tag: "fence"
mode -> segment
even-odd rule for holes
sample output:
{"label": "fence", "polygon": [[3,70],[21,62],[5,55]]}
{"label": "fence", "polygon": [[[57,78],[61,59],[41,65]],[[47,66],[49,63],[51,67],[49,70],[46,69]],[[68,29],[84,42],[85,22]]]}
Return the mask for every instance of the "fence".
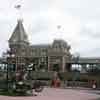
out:
{"label": "fence", "polygon": [[62,83],[62,86],[65,87],[85,87],[90,88],[91,86],[92,85],[88,82],[84,82],[76,81],[66,81]]}
{"label": "fence", "polygon": [[[100,85],[100,81],[99,77],[95,76],[93,76],[86,74],[79,74],[78,79],[79,80],[73,80],[73,78],[74,74],[70,72],[63,72],[65,73],[61,72],[60,74],[61,80],[61,85],[67,87],[71,87],[69,86],[74,87],[92,87],[91,80],[92,80],[96,79],[97,81],[97,86],[99,89]],[[45,82],[47,86],[50,86],[51,82],[52,77],[53,79],[54,73],[55,72],[44,72],[36,71],[38,72],[34,71],[31,73],[32,80],[39,80],[44,81],[44,84]],[[5,71],[6,72],[0,71],[0,89],[3,88],[5,88],[7,85],[7,72]],[[11,72],[11,76],[13,76],[14,72],[13,75]]]}

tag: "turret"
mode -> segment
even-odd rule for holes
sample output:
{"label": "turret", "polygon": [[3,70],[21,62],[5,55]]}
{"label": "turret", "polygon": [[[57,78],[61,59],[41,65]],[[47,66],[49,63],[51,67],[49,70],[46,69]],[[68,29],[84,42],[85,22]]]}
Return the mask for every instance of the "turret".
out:
{"label": "turret", "polygon": [[13,53],[20,51],[18,50],[21,49],[21,50],[27,48],[29,45],[28,37],[25,31],[23,26],[22,21],[23,20],[19,19],[17,24],[9,40],[8,39],[9,45],[9,47]]}

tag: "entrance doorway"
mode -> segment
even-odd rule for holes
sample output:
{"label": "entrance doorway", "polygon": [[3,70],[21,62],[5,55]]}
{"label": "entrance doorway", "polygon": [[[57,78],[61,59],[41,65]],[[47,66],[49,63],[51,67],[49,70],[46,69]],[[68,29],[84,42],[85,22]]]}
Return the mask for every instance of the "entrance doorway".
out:
{"label": "entrance doorway", "polygon": [[58,64],[54,64],[53,67],[53,71],[58,71],[56,72],[60,71],[60,65]]}
{"label": "entrance doorway", "polygon": [[71,70],[71,64],[70,63],[66,63],[65,68],[66,71],[70,72]]}

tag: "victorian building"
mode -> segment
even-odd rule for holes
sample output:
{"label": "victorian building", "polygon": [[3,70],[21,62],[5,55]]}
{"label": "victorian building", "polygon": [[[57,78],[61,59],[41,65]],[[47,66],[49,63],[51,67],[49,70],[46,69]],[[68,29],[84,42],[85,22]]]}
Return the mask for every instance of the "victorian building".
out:
{"label": "victorian building", "polygon": [[[57,39],[53,41],[54,42],[50,44],[32,45],[29,43],[27,34],[26,33],[23,26],[22,20],[18,20],[18,22],[8,42],[9,42],[9,46],[11,54],[15,55],[13,56],[15,60],[14,63],[16,63],[18,67],[18,64],[25,64],[29,63],[30,65],[31,67],[32,65],[33,70],[38,70],[55,71],[69,71],[70,69],[70,64],[66,63],[71,59],[70,46],[67,42],[63,40],[59,40]],[[42,38],[41,36],[40,38]]]}

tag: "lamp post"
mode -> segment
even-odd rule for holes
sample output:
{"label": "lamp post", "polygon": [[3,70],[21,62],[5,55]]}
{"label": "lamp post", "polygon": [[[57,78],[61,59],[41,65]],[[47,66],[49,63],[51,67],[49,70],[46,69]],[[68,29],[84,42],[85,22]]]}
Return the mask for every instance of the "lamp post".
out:
{"label": "lamp post", "polygon": [[[8,70],[9,64],[7,61],[7,72],[6,76],[7,82],[7,92],[8,90],[8,77],[9,71],[8,73],[9,68]],[[10,55],[7,55],[7,60],[9,56]]]}
{"label": "lamp post", "polygon": [[[79,72],[78,69],[74,68],[76,69],[73,71],[73,80],[72,78],[73,82],[73,85],[75,85],[75,82],[79,76]],[[77,53],[76,53],[73,58],[74,58],[75,64],[78,64],[79,67],[79,59],[80,55]]]}
{"label": "lamp post", "polygon": [[7,87],[6,88],[8,92],[8,85],[9,75],[8,77],[9,71],[8,73],[9,69],[8,66],[9,68],[8,64],[9,66],[8,60],[10,56],[8,52],[7,51],[4,55],[4,56],[6,60],[7,65],[6,70],[6,85]]}
{"label": "lamp post", "polygon": [[[15,67],[14,69],[15,65],[14,67],[15,63],[14,65],[15,61],[14,62],[15,58],[14,60],[15,56],[15,55],[11,50],[7,50],[7,52],[5,54],[6,61],[7,63],[6,74],[6,78],[7,90],[8,92],[12,91],[13,85],[13,81],[14,83],[15,77],[12,75],[14,75]],[[10,86],[10,90],[9,88]]]}

